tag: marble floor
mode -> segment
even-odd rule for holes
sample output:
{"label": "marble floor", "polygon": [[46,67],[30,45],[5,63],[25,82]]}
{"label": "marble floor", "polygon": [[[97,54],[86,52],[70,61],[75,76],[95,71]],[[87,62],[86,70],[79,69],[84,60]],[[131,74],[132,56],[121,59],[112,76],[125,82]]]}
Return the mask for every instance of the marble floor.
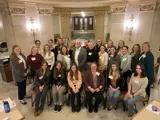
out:
{"label": "marble floor", "polygon": [[[15,99],[16,103],[20,110],[23,114],[25,116],[25,120],[57,120],[55,119],[64,120],[108,120],[129,120],[129,118],[127,116],[127,112],[123,112],[121,105],[118,110],[107,111],[107,109],[103,110],[102,108],[102,106],[97,114],[93,113],[89,114],[86,109],[86,108],[83,107],[80,113],[73,113],[71,112],[71,108],[65,105],[60,113],[54,112],[53,107],[54,106],[48,107],[46,104],[43,114],[37,117],[34,117],[34,109],[31,105],[30,99],[26,101],[29,103],[26,105],[22,105],[18,102],[17,97],[17,88],[14,84],[13,82],[9,83],[5,83],[1,81],[0,84],[0,97],[5,97],[10,96],[14,101]],[[151,90],[151,99],[155,99],[160,100],[160,85]],[[136,103],[140,105],[137,105],[139,109],[142,108],[142,104],[138,103]],[[27,90],[29,93],[30,87],[30,85],[27,85]]]}

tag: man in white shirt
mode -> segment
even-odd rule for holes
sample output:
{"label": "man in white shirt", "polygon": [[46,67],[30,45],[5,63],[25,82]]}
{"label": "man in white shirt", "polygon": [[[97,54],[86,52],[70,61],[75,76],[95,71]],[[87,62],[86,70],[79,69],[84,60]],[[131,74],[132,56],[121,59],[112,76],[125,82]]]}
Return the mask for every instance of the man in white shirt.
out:
{"label": "man in white shirt", "polygon": [[81,47],[82,43],[82,41],[78,39],[77,41],[76,39],[76,47],[73,52],[73,55],[74,61],[78,67],[81,72],[82,72],[86,71],[86,67],[87,57],[87,52],[85,48]]}

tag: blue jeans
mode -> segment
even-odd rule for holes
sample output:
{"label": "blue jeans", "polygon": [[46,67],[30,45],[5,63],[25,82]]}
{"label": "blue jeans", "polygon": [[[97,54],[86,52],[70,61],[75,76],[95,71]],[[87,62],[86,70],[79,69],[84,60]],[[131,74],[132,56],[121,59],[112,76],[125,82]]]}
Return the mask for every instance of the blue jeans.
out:
{"label": "blue jeans", "polygon": [[136,97],[129,99],[125,97],[124,97],[123,101],[124,101],[127,106],[128,104],[128,109],[129,113],[134,113],[134,103],[135,105],[137,101],[140,101],[144,99],[144,97],[142,96],[136,96]]}
{"label": "blue jeans", "polygon": [[108,89],[109,95],[109,100],[112,105],[116,105],[118,99],[120,95],[120,91],[118,90],[114,92],[112,92],[110,88]]}

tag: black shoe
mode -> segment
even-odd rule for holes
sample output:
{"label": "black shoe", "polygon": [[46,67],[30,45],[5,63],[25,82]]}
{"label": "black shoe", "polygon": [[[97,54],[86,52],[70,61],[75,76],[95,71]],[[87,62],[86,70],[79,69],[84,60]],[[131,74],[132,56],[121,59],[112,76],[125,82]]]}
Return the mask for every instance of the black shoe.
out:
{"label": "black shoe", "polygon": [[75,106],[72,106],[72,111],[73,113],[77,110],[75,110]]}
{"label": "black shoe", "polygon": [[116,106],[115,104],[114,109],[117,110],[117,105]]}
{"label": "black shoe", "polygon": [[59,113],[61,111],[62,107],[61,105],[58,105],[57,109]]}
{"label": "black shoe", "polygon": [[98,107],[94,107],[94,112],[97,113],[98,111]]}
{"label": "black shoe", "polygon": [[111,111],[113,107],[110,106],[106,109],[109,111]]}
{"label": "black shoe", "polygon": [[79,107],[77,107],[76,111],[79,112],[80,112],[81,108]]}
{"label": "black shoe", "polygon": [[92,113],[93,109],[91,108],[89,108],[88,111],[90,113]]}
{"label": "black shoe", "polygon": [[133,117],[133,113],[129,113],[128,116],[129,117]]}
{"label": "black shoe", "polygon": [[56,112],[58,109],[57,110],[58,106],[56,105],[55,104],[54,109]]}

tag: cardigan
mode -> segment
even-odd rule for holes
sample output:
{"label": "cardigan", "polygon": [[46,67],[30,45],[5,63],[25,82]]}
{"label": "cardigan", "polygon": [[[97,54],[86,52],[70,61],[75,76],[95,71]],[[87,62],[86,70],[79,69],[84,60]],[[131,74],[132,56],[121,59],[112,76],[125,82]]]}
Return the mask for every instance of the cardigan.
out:
{"label": "cardigan", "polygon": [[[25,67],[24,69],[24,64],[17,56],[11,55],[10,58],[10,63],[12,71],[13,79],[17,82],[22,82],[27,79],[26,78],[24,75],[24,74],[26,71]],[[27,64],[26,60],[26,56],[25,58],[24,54],[20,53],[20,55],[25,61]],[[27,67],[28,69],[28,66]]]}
{"label": "cardigan", "polygon": [[78,71],[78,80],[72,79],[74,80],[71,79],[70,72],[68,72],[68,74],[67,78],[69,87],[73,89],[75,87],[79,89],[81,87],[82,83],[82,78],[81,73],[82,72]]}
{"label": "cardigan", "polygon": [[128,54],[123,55],[122,53],[121,58],[121,66],[120,67],[122,71],[122,73],[127,72],[129,70],[131,70],[131,55],[127,53]]}
{"label": "cardigan", "polygon": [[[92,71],[89,71],[85,73],[84,82],[85,80],[85,90],[87,91],[91,91],[87,88],[90,86],[91,88],[95,89],[97,88],[94,88],[93,79],[92,75],[93,76],[91,72]],[[103,88],[99,90],[102,91],[103,91],[105,82],[104,76],[102,72],[98,72],[97,70],[97,83],[98,89],[101,85]]]}

